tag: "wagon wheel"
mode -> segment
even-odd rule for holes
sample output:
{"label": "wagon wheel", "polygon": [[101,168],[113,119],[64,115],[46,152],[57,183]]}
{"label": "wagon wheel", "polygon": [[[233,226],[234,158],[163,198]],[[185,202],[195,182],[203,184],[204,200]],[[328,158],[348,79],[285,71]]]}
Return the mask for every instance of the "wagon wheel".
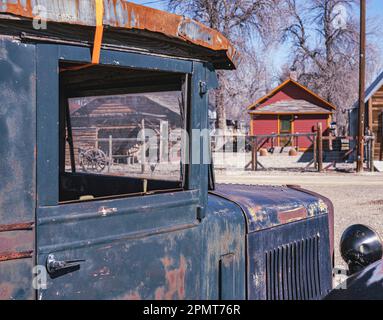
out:
{"label": "wagon wheel", "polygon": [[100,172],[104,171],[106,166],[108,162],[106,154],[101,150],[99,149],[89,149],[82,154],[81,157],[80,163],[83,170],[83,171],[88,172]]}

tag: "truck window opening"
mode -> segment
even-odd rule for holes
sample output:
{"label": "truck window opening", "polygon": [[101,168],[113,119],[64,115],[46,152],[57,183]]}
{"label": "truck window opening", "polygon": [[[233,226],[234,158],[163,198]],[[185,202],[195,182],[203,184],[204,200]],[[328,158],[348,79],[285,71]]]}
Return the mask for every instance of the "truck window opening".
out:
{"label": "truck window opening", "polygon": [[61,63],[60,68],[60,190],[59,199],[60,203],[85,201],[169,192],[183,191],[184,182],[184,165],[182,161],[184,146],[181,139],[181,132],[186,126],[186,96],[185,76],[181,74],[138,70],[123,68],[99,66],[82,66],[70,63]]}

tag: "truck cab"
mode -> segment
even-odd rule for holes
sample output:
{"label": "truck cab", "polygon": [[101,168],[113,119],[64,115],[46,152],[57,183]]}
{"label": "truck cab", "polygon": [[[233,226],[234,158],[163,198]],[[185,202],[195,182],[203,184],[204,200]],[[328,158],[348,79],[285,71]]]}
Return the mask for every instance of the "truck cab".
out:
{"label": "truck cab", "polygon": [[[186,18],[122,1],[102,1],[88,7],[88,1],[41,0],[46,28],[35,28],[36,15],[27,4],[4,1],[0,6],[0,177],[0,299],[244,299],[279,300],[320,299],[331,290],[333,243],[333,207],[328,199],[297,187],[276,187],[215,184],[208,141],[208,92],[218,86],[216,70],[236,68],[238,55],[234,47],[218,32]],[[59,14],[65,6],[67,15]]]}

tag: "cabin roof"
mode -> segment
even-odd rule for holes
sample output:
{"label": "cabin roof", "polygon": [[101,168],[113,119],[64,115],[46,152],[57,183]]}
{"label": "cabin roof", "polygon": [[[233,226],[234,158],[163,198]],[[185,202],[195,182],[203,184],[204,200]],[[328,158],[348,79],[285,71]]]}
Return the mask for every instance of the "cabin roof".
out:
{"label": "cabin roof", "polygon": [[332,112],[315,104],[309,102],[305,100],[287,100],[283,101],[279,101],[265,106],[258,110],[252,111],[249,113],[254,114],[331,114]]}
{"label": "cabin roof", "polygon": [[160,93],[148,93],[108,96],[100,96],[91,98],[85,105],[79,108],[73,105],[71,109],[71,114],[75,117],[84,116],[88,117],[93,115],[96,116],[120,116],[124,114],[143,114],[165,119],[170,116],[179,117],[180,115],[180,96],[175,94],[174,92],[162,92]]}
{"label": "cabin roof", "polygon": [[383,86],[383,71],[382,71],[372,84],[369,87],[366,91],[365,96],[365,102],[367,103],[370,98]]}
{"label": "cabin roof", "polygon": [[[124,0],[103,0],[96,5],[97,0],[53,0],[25,1],[3,0],[0,4],[0,24],[3,28],[0,33],[9,32],[13,29],[19,34],[24,31],[34,35],[61,38],[81,36],[81,43],[86,39],[91,43],[94,38],[94,27],[96,27],[96,17],[101,7],[103,11],[104,41],[109,41],[113,44],[118,43],[143,50],[140,46],[150,38],[159,40],[149,52],[165,53],[168,48],[160,43],[167,41],[172,45],[178,47],[173,54],[181,56],[188,54],[193,57],[213,62],[216,69],[234,69],[239,58],[235,47],[219,32],[189,18],[128,2]],[[48,23],[48,29],[34,30],[31,20],[44,14]],[[46,8],[46,12],[42,11],[38,12],[32,7],[32,3],[37,3],[39,9]]]}
{"label": "cabin roof", "polygon": [[[248,107],[249,113],[259,113],[268,109],[273,109],[273,112],[286,112],[288,108],[295,108],[300,113],[305,113],[304,108],[308,108],[306,113],[311,113],[315,111],[317,113],[331,113],[331,109],[335,111],[336,107],[306,87],[295,81],[289,78],[277,87]],[[278,94],[286,89],[293,87],[300,93],[295,96],[289,96],[276,101],[271,100]],[[304,96],[309,97],[309,100],[303,98]]]}

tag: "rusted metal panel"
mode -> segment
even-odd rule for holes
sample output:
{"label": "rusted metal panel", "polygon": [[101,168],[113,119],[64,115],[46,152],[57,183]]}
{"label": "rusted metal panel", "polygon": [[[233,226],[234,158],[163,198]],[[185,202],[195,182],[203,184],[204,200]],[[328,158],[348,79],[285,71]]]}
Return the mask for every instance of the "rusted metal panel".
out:
{"label": "rusted metal panel", "polygon": [[0,262],[6,261],[23,259],[28,258],[32,258],[33,256],[33,250],[29,251],[23,252],[0,252]]}
{"label": "rusted metal panel", "polygon": [[235,269],[234,267],[236,256],[235,254],[229,254],[222,257],[220,261],[220,291],[221,289],[220,298],[222,300],[232,300],[236,299],[235,285],[236,277]]}
{"label": "rusted metal panel", "polygon": [[[167,232],[142,238],[138,237],[116,241],[107,241],[103,244],[86,246],[79,248],[69,248],[63,251],[54,252],[56,257],[61,260],[78,258],[86,260],[78,270],[58,277],[48,278],[47,290],[40,290],[39,299],[127,299],[135,300],[152,299],[178,300],[183,299],[196,299],[200,297],[200,286],[199,277],[201,265],[201,252],[199,247],[194,245],[199,233],[197,228],[187,228],[179,231]],[[40,263],[45,263],[47,256],[43,254],[39,255]],[[71,239],[63,236],[63,242],[69,243]]]}
{"label": "rusted metal panel", "polygon": [[12,260],[0,262],[0,300],[30,300],[35,299],[35,292],[32,286],[32,271],[34,266],[33,259],[28,258],[30,259]]}
{"label": "rusted metal panel", "polygon": [[[46,209],[39,213],[50,219],[39,219],[39,264],[44,265],[48,254],[54,253],[59,260],[85,259],[79,270],[61,276],[48,279],[48,289],[40,291],[38,299],[217,299],[221,296],[219,278],[219,263],[222,257],[231,254],[235,255],[232,267],[235,274],[235,282],[230,284],[231,295],[237,299],[245,299],[245,221],[241,209],[236,205],[219,197],[209,196],[209,203],[205,219],[200,223],[187,213],[187,208],[168,208],[163,211],[157,197],[147,198],[151,205],[146,204],[144,212],[133,206],[125,215],[119,207],[116,214],[107,217],[89,215],[85,211],[83,220],[80,214],[75,214],[74,209],[83,210],[85,205],[66,206],[52,210]],[[167,199],[173,203],[177,200],[173,195],[162,195],[162,202]],[[65,218],[59,212],[70,208],[73,213]],[[121,205],[126,200],[120,200]],[[152,226],[150,230],[144,227]]]}
{"label": "rusted metal panel", "polygon": [[1,178],[0,191],[0,299],[20,299],[33,298],[34,292],[32,285],[32,271],[34,259],[33,251],[34,245],[35,194],[36,141],[35,118],[35,71],[34,46],[24,44],[4,38],[0,38],[0,98],[1,102],[0,115],[0,174]]}
{"label": "rusted metal panel", "polygon": [[247,217],[248,231],[249,233],[305,219],[319,215],[328,214],[329,210],[328,205],[321,199],[312,195],[295,190],[287,187],[234,185],[218,185],[214,193],[237,203],[243,210]]}
{"label": "rusted metal panel", "polygon": [[224,185],[218,185],[214,193],[237,204],[243,210],[247,223],[247,293],[249,299],[264,300],[305,300],[318,299],[326,295],[331,288],[331,257],[329,229],[332,209],[332,204],[327,200],[298,188],[266,186]]}
{"label": "rusted metal panel", "polygon": [[317,215],[312,218],[278,226],[268,230],[255,232],[248,235],[248,297],[252,300],[317,300],[328,294],[332,287],[332,275],[331,258],[329,250],[328,221],[328,215]]}
{"label": "rusted metal panel", "polygon": [[0,117],[0,155],[1,159],[0,166],[1,181],[0,186],[0,225],[7,225],[34,222],[35,188],[35,84],[34,72],[35,68],[34,51],[34,46],[13,42],[4,38],[0,38],[0,98],[1,102]]}
{"label": "rusted metal panel", "polygon": [[26,252],[33,251],[34,247],[33,243],[34,243],[34,231],[13,231],[11,232],[4,232],[0,233],[0,255],[4,252]]}
{"label": "rusted metal panel", "polygon": [[[47,103],[58,94],[54,79],[44,77],[44,73],[52,76],[55,72],[53,66],[63,54],[64,50],[52,50],[55,46],[38,44],[39,91],[38,132],[38,159],[39,203],[36,222],[37,234],[37,257],[39,265],[46,265],[48,256],[54,254],[56,261],[83,260],[78,267],[49,277],[46,290],[41,289],[38,293],[38,299],[206,299],[219,297],[219,262],[222,256],[234,254],[236,258],[233,265],[236,274],[235,283],[231,286],[238,298],[245,298],[245,221],[241,209],[233,203],[214,196],[207,207],[207,167],[197,166],[191,169],[186,190],[142,197],[135,197],[70,204],[58,204],[56,189],[59,175],[54,164],[57,159],[57,138],[53,133],[58,120],[57,114],[51,111],[52,103]],[[118,60],[115,52],[104,51],[101,61],[118,61],[121,67],[134,67],[138,65],[142,68],[175,71],[182,67],[186,72],[193,71],[191,82],[191,130],[207,127],[207,119],[202,116],[208,113],[200,112],[207,108],[207,98],[200,95],[199,87],[200,81],[208,81],[209,85],[214,85],[213,77],[204,69],[208,67],[202,62],[195,62],[190,70],[190,61],[181,62],[167,57],[154,57],[135,53],[135,59],[130,59],[133,54],[118,52]],[[65,46],[65,57],[77,62],[78,57],[83,57],[84,49]],[[52,162],[47,166],[46,159]]]}
{"label": "rusted metal panel", "polygon": [[[203,266],[203,270],[201,274],[202,292],[201,297],[207,297],[207,299],[229,299],[242,300],[246,299],[246,279],[247,275],[246,260],[246,224],[245,217],[239,206],[232,202],[209,193],[206,217],[203,221],[203,229],[199,240],[202,245],[202,251],[205,255],[202,260]],[[220,266],[221,262],[228,263],[225,275],[222,275]],[[229,262],[228,260],[229,256],[233,259]]]}
{"label": "rusted metal panel", "polygon": [[329,232],[330,246],[330,253],[333,260],[333,264],[335,263],[334,258],[334,239],[335,235],[334,224],[334,211],[335,213],[333,202],[332,204],[331,200],[315,192],[301,188],[300,186],[295,186],[289,185],[289,188],[308,194],[322,200],[326,205],[328,209]]}
{"label": "rusted metal panel", "polygon": [[27,223],[20,223],[5,225],[0,225],[0,232],[19,231],[28,230],[32,230],[34,225],[34,222],[31,222]]}
{"label": "rusted metal panel", "polygon": [[[238,55],[234,46],[220,33],[200,23],[185,17],[124,1],[125,0],[103,0],[104,12],[103,25],[115,28],[121,28],[127,30],[148,32],[160,34],[176,41],[188,43],[208,49],[219,54],[225,53],[228,67],[234,68],[237,63]],[[25,18],[32,19],[39,15],[44,17],[47,21],[52,22],[83,26],[96,27],[96,9],[94,0],[28,0],[24,1],[6,0],[0,3],[0,12],[14,15]]]}
{"label": "rusted metal panel", "polygon": [[[233,254],[236,256],[232,266],[235,274],[235,282],[231,284],[231,295],[238,299],[245,299],[245,234],[246,227],[243,213],[237,205],[218,197],[210,196],[206,216],[201,223],[197,221],[194,213],[186,207],[166,207],[166,201],[173,203],[178,200],[174,195],[169,194],[158,197],[147,197],[147,203],[143,211],[133,205],[126,213],[115,201],[117,212],[107,217],[82,212],[90,204],[62,206],[53,210],[47,208],[39,213],[41,217],[38,221],[39,237],[39,264],[45,265],[48,254],[54,254],[60,260],[85,259],[79,270],[48,279],[47,290],[41,290],[38,299],[217,299],[221,296],[219,278],[219,263],[222,257]],[[122,206],[127,200],[118,200]],[[68,210],[68,216],[61,215]]]}

